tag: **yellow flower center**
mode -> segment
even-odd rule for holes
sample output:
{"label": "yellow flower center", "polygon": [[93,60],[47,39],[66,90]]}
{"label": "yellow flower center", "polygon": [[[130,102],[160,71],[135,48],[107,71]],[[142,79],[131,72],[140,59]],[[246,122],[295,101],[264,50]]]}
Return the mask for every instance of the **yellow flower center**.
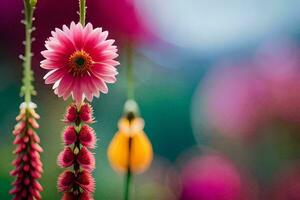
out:
{"label": "yellow flower center", "polygon": [[90,55],[86,52],[82,50],[78,51],[75,51],[69,58],[69,62],[70,72],[74,75],[72,76],[77,76],[82,75],[88,72],[89,71],[92,64],[92,59]]}

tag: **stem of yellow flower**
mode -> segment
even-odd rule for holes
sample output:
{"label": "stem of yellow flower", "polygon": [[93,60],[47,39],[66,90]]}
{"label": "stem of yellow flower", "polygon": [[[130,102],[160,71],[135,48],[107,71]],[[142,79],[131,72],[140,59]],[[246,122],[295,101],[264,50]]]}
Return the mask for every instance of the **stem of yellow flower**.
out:
{"label": "stem of yellow flower", "polygon": [[126,59],[127,77],[127,98],[130,99],[134,99],[135,94],[134,79],[133,61],[133,49],[132,45],[128,43],[125,49]]}
{"label": "stem of yellow flower", "polygon": [[83,25],[81,26],[85,26],[86,16],[86,0],[79,0],[79,7],[80,23]]}
{"label": "stem of yellow flower", "polygon": [[126,175],[125,180],[125,187],[124,196],[124,200],[129,200],[130,187],[131,183],[132,176],[131,171],[130,163],[131,148],[132,139],[133,138],[129,137],[128,146],[128,166]]}
{"label": "stem of yellow flower", "polygon": [[21,88],[21,95],[24,95],[25,101],[28,107],[31,100],[31,95],[35,93],[34,88],[32,84],[33,78],[33,72],[31,69],[31,59],[32,55],[31,50],[31,45],[32,41],[31,34],[33,30],[32,24],[33,20],[33,15],[36,3],[36,1],[28,0],[24,0],[24,11],[25,19],[24,17],[25,33],[25,53],[23,59],[23,81],[22,79],[23,84]]}

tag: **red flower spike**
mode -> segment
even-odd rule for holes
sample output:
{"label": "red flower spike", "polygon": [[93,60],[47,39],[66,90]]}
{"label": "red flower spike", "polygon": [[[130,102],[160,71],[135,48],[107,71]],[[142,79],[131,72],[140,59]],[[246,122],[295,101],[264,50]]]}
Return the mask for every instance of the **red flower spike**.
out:
{"label": "red flower spike", "polygon": [[86,103],[82,103],[80,107],[76,104],[72,104],[69,106],[65,115],[65,122],[69,123],[62,135],[62,140],[66,146],[64,150],[59,154],[58,159],[58,165],[62,167],[72,167],[73,171],[67,171],[60,175],[58,182],[58,187],[59,191],[64,192],[62,199],[65,200],[73,199],[84,200],[93,200],[93,196],[91,194],[94,190],[95,185],[94,180],[90,172],[95,169],[95,160],[94,155],[87,148],[94,148],[96,141],[96,135],[91,127],[86,124],[93,123],[93,111],[90,105]]}
{"label": "red flower spike", "polygon": [[92,149],[95,148],[96,138],[94,130],[89,126],[87,125],[83,125],[81,129],[79,135],[79,140],[82,145]]}

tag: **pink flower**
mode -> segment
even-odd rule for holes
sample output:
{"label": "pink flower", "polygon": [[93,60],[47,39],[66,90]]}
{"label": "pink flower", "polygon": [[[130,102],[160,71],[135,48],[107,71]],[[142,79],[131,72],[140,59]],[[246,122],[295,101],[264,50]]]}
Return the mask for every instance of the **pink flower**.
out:
{"label": "pink flower", "polygon": [[77,138],[77,134],[75,128],[72,126],[68,126],[63,133],[63,140],[65,144],[66,145],[70,145],[74,143],[75,143],[75,142]]}
{"label": "pink flower", "polygon": [[80,121],[84,122],[89,124],[94,122],[93,114],[93,110],[90,104],[83,102],[81,105],[77,106],[76,104],[72,104],[69,106],[68,106],[64,119],[65,122],[70,123],[76,123]]}
{"label": "pink flower", "polygon": [[60,192],[61,190],[61,192],[70,190],[73,186],[75,182],[75,174],[73,172],[69,171],[66,171],[61,174],[60,175],[58,179],[58,188]]}
{"label": "pink flower", "polygon": [[65,122],[71,123],[75,122],[78,116],[77,107],[75,104],[72,104],[69,106],[68,107],[65,114],[64,119]]}
{"label": "pink flower", "polygon": [[95,187],[95,183],[93,178],[90,173],[84,170],[82,171],[78,174],[77,183],[84,191],[90,192],[94,192]]}
{"label": "pink flower", "polygon": [[41,63],[41,67],[49,71],[44,78],[46,84],[53,84],[54,92],[60,97],[62,97],[66,100],[71,94],[76,103],[81,103],[85,98],[89,101],[92,101],[93,96],[99,97],[99,91],[106,94],[108,90],[106,83],[114,83],[116,80],[116,76],[118,73],[115,67],[120,63],[114,60],[118,55],[117,52],[117,47],[113,45],[114,40],[106,40],[108,33],[107,31],[102,32],[101,28],[93,29],[93,25],[89,23],[83,27],[80,23],[76,24],[72,22],[69,29],[65,24],[62,29],[63,30],[57,28],[52,32],[52,36],[47,40],[45,45],[47,50],[41,52],[45,59]]}
{"label": "pink flower", "polygon": [[89,126],[87,125],[83,125],[81,129],[79,135],[79,140],[82,145],[92,149],[95,148],[96,138],[94,130]]}
{"label": "pink flower", "polygon": [[[218,154],[208,154],[197,158],[196,157],[188,161],[183,168],[181,173],[182,179],[182,189],[181,200],[248,200],[253,200],[256,198],[253,196],[249,197],[250,191],[245,190],[248,186],[237,168],[230,160],[225,157]],[[255,191],[251,191],[251,193],[255,194]]]}
{"label": "pink flower", "polygon": [[92,123],[94,119],[93,119],[92,115],[93,117],[93,110],[91,106],[89,105],[91,104],[86,104],[86,103],[82,105],[81,105],[79,113],[79,116],[82,121],[86,123]]}
{"label": "pink flower", "polygon": [[283,44],[271,44],[266,45],[258,52],[254,58],[247,62],[240,62],[226,63],[225,66],[219,66],[214,72],[210,74],[202,89],[201,103],[203,103],[202,107],[204,111],[204,115],[210,128],[215,132],[233,136],[240,136],[244,137],[258,135],[259,131],[272,126],[279,121],[284,121],[285,123],[297,125],[300,121],[300,67],[300,60],[299,62],[300,49],[289,43],[284,42]]}
{"label": "pink flower", "polygon": [[91,171],[95,169],[95,159],[92,153],[88,150],[87,149],[86,147],[82,147],[80,151],[77,156],[77,161],[83,169],[86,169],[87,171]]}
{"label": "pink flower", "polygon": [[219,66],[213,71],[204,83],[202,88],[203,95],[201,98],[203,105],[204,115],[210,128],[215,132],[237,137],[242,136],[246,137],[251,136],[260,125],[262,123],[268,118],[268,106],[269,104],[267,96],[266,87],[255,71],[251,67],[251,63],[239,62],[234,62],[234,64],[230,63],[231,64],[226,63]]}
{"label": "pink flower", "polygon": [[69,167],[73,165],[74,163],[75,156],[72,149],[69,147],[67,147],[59,154],[58,159],[58,165],[62,167]]}
{"label": "pink flower", "polygon": [[[96,13],[101,13],[101,17],[97,17],[92,20],[109,30],[113,37],[118,39],[117,42],[121,42],[123,46],[127,42],[139,43],[142,42],[148,42],[154,40],[155,38],[152,31],[155,31],[154,27],[150,25],[149,20],[144,16],[139,14],[136,6],[134,0],[102,0],[100,1],[96,1],[93,3],[91,3],[89,9],[91,13],[95,13],[94,17],[97,16]],[[114,8],[114,14],[112,15],[109,8]]]}

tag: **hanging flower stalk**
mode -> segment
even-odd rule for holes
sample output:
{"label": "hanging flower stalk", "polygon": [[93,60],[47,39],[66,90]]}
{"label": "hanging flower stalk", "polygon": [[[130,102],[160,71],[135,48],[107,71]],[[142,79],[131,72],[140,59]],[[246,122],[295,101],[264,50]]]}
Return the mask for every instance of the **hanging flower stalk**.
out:
{"label": "hanging flower stalk", "polygon": [[24,10],[25,18],[23,22],[25,26],[25,54],[21,57],[23,61],[23,77],[21,91],[21,95],[24,96],[24,101],[20,106],[20,114],[15,118],[18,122],[14,129],[13,133],[15,137],[13,144],[17,146],[13,153],[17,156],[13,163],[15,169],[10,172],[11,175],[17,177],[13,183],[13,187],[9,192],[14,196],[13,199],[16,200],[24,199],[37,200],[41,199],[40,193],[43,189],[38,180],[41,176],[43,170],[42,167],[42,163],[40,159],[40,153],[44,150],[39,146],[40,140],[35,130],[39,128],[39,126],[36,120],[39,119],[39,115],[35,112],[36,104],[31,102],[31,95],[36,93],[32,84],[33,78],[33,72],[31,69],[31,47],[32,39],[31,35],[33,28],[32,26],[34,10],[37,2],[36,0],[24,0]]}
{"label": "hanging flower stalk", "polygon": [[125,181],[124,200],[128,200],[132,176],[132,174],[142,173],[149,167],[153,158],[153,152],[151,143],[146,135],[143,130],[144,126],[144,120],[140,118],[138,112],[138,108],[136,102],[132,100],[128,100],[125,105],[124,116],[120,119],[118,124],[119,130],[114,137],[111,142],[108,149],[108,156],[111,166],[118,172],[125,174]]}
{"label": "hanging flower stalk", "polygon": [[63,168],[73,167],[71,170],[67,170],[60,175],[58,179],[58,187],[59,191],[64,192],[63,199],[92,199],[91,193],[94,191],[94,180],[91,174],[95,167],[95,159],[93,155],[88,149],[94,149],[96,141],[96,137],[93,129],[88,125],[93,123],[93,113],[92,109],[90,105],[86,103],[82,103],[79,107],[75,104],[71,104],[68,108],[65,115],[65,121],[68,125],[62,135],[63,141],[66,147],[64,149],[58,156],[58,165]]}
{"label": "hanging flower stalk", "polygon": [[110,144],[108,150],[108,156],[111,166],[118,172],[125,174],[124,195],[124,200],[128,200],[130,195],[130,187],[132,180],[132,174],[142,173],[149,167],[153,158],[153,152],[151,143],[146,135],[143,130],[144,128],[144,121],[139,115],[139,110],[138,105],[134,99],[134,92],[135,94],[134,85],[133,69],[132,58],[132,54],[133,54],[131,46],[127,46],[126,50],[127,70],[127,80],[128,84],[127,89],[127,95],[128,99],[124,107],[124,113],[118,124],[119,130],[115,135]]}
{"label": "hanging flower stalk", "polygon": [[94,29],[91,23],[85,25],[86,9],[86,0],[79,0],[79,7],[80,23],[72,22],[69,28],[65,25],[60,29],[56,29],[52,32],[52,36],[45,42],[46,50],[41,52],[45,58],[41,63],[41,67],[49,71],[44,78],[46,84],[53,84],[54,93],[65,100],[72,96],[73,102],[67,109],[65,120],[67,126],[63,134],[63,139],[65,146],[64,150],[58,155],[58,166],[68,169],[59,176],[58,181],[58,187],[59,191],[64,193],[62,199],[93,199],[92,194],[94,191],[95,185],[94,180],[91,174],[95,167],[95,159],[91,151],[95,146],[96,140],[96,136],[93,129],[89,125],[94,122],[93,114],[91,105],[84,101],[86,99],[91,102],[94,96],[99,97],[100,93],[108,93],[107,83],[115,83],[117,72],[115,66],[120,63],[114,60],[118,56],[117,51],[117,47],[113,45],[114,40],[107,40],[108,32],[98,28]]}

